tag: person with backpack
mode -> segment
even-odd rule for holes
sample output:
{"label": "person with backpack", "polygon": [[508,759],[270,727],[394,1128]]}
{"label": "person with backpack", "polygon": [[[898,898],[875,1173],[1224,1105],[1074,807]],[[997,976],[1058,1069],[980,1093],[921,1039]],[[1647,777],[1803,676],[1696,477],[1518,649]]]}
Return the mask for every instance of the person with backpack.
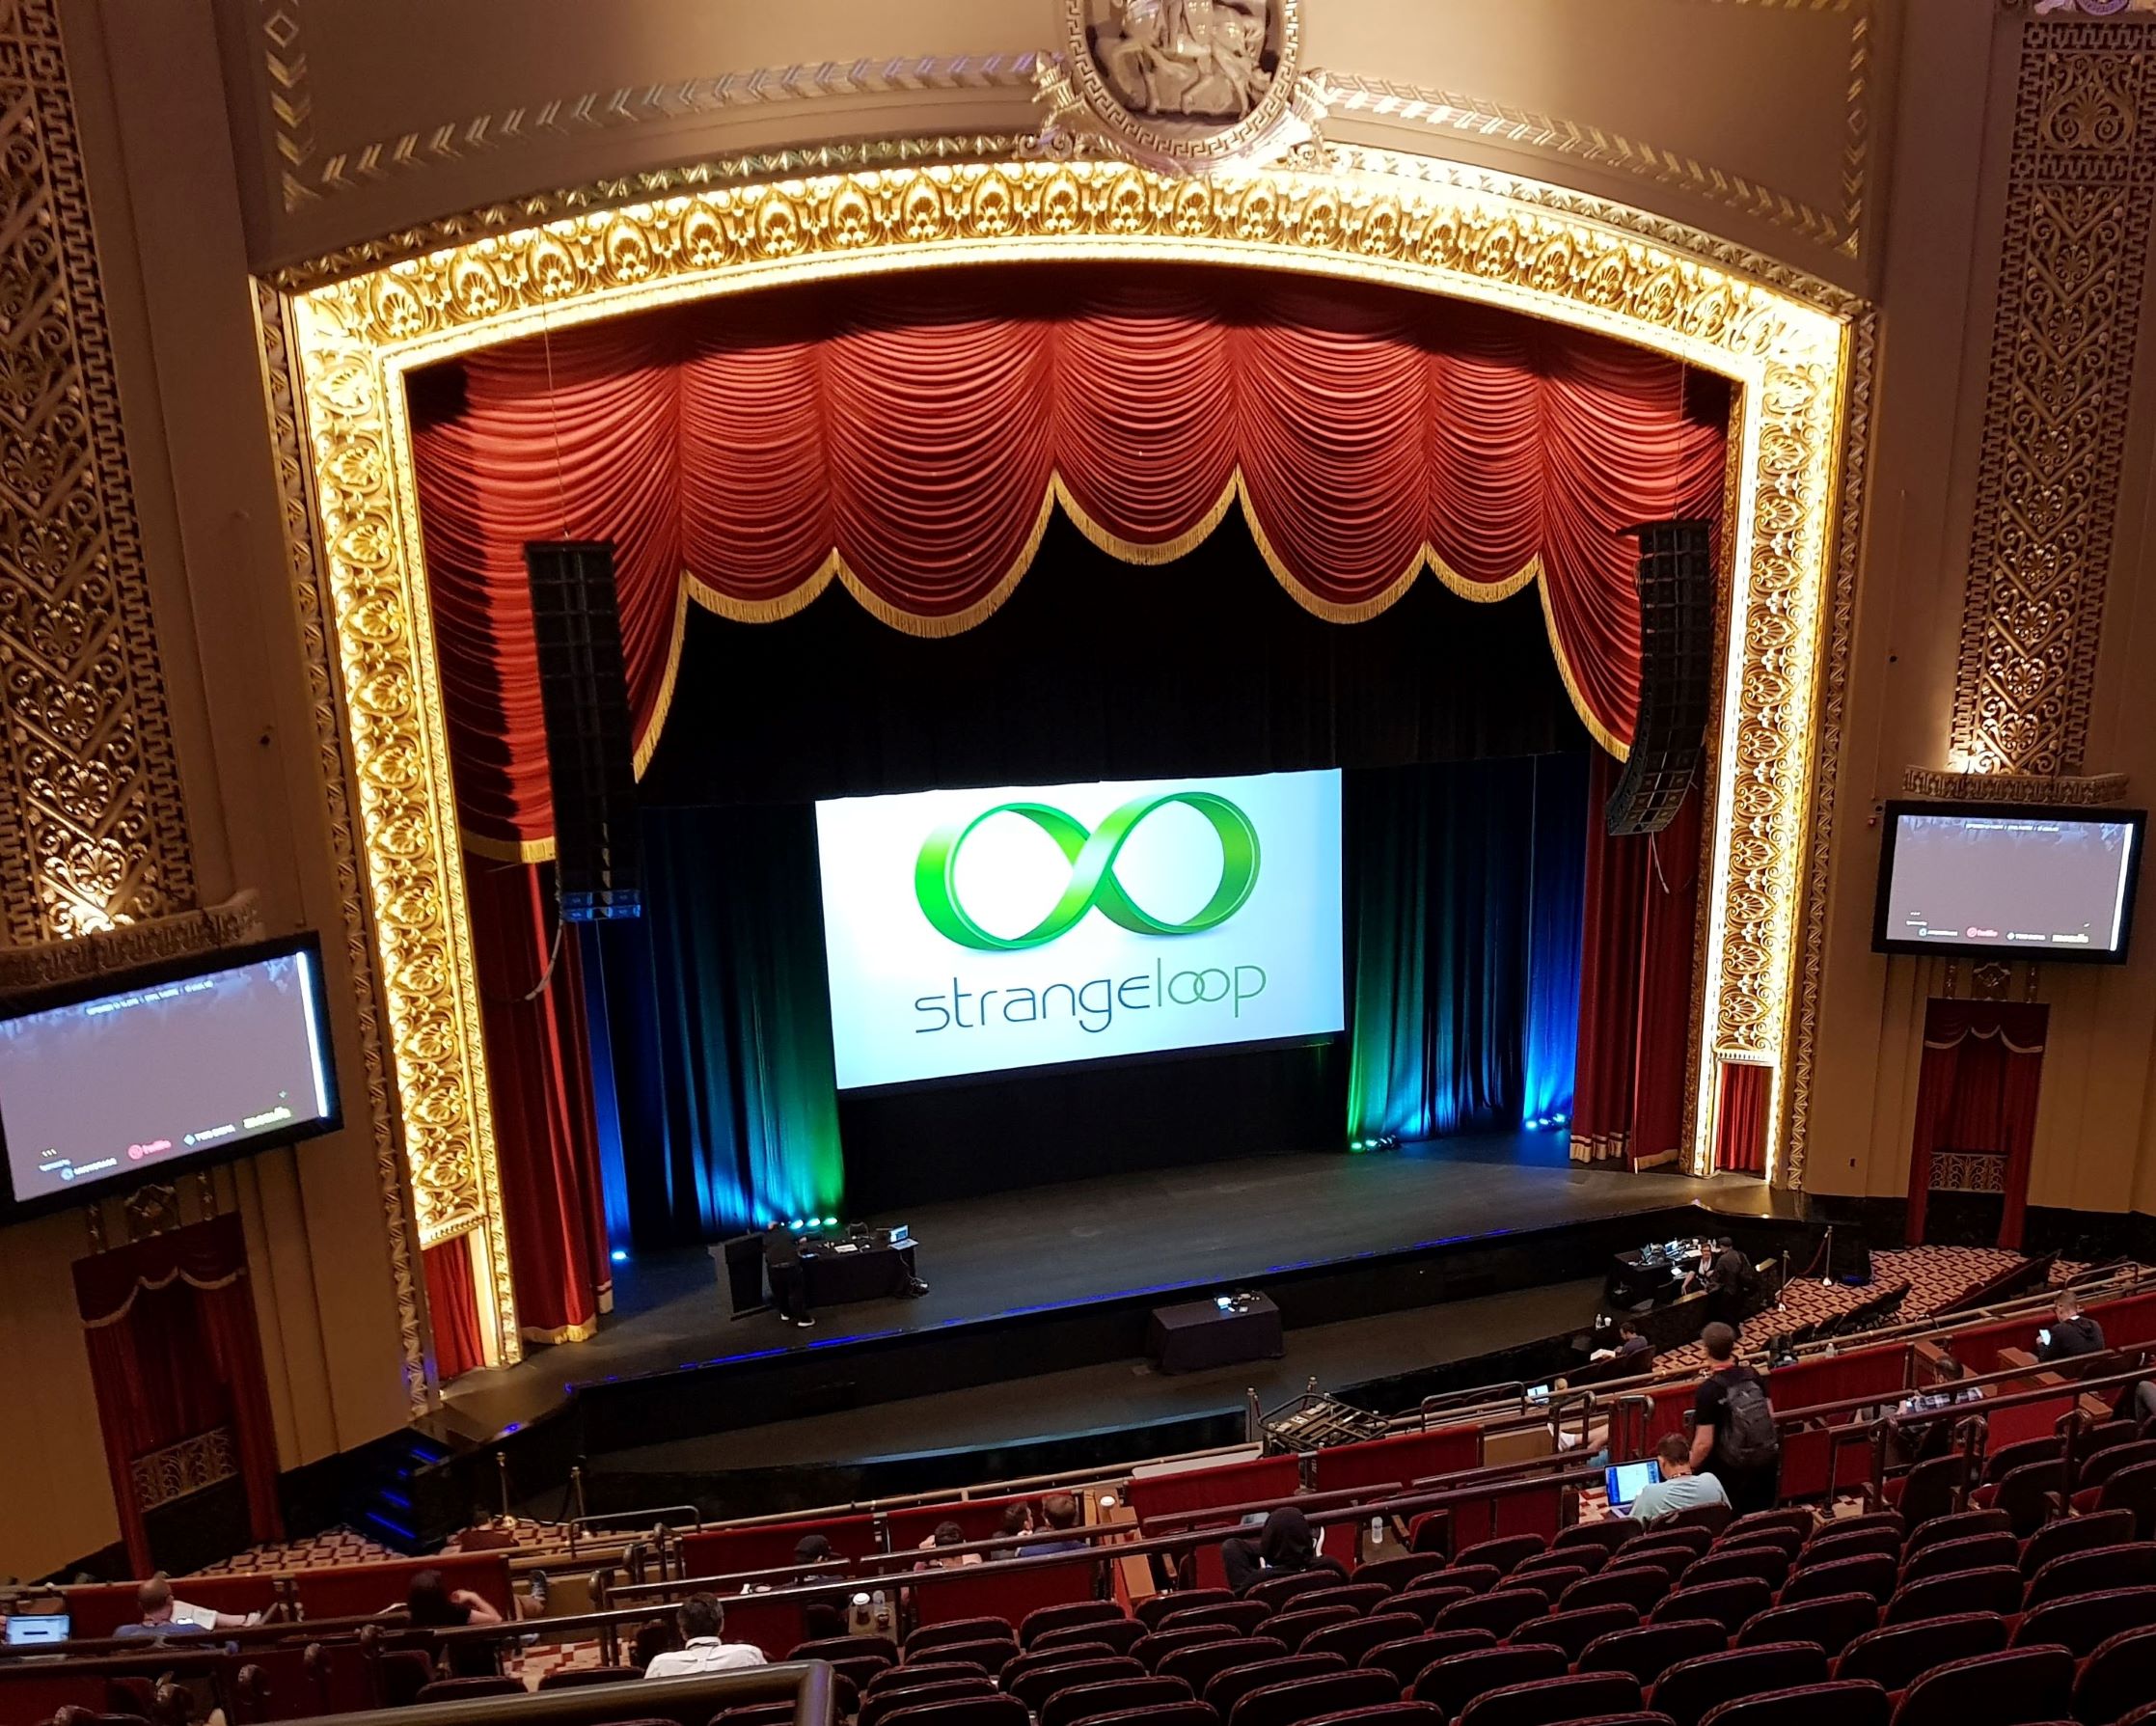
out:
{"label": "person with backpack", "polygon": [[1778,1499],[1781,1446],[1777,1425],[1763,1378],[1735,1359],[1736,1333],[1728,1324],[1717,1321],[1706,1326],[1700,1336],[1710,1367],[1696,1395],[1690,1458],[1693,1469],[1718,1478],[1738,1515],[1772,1508]]}

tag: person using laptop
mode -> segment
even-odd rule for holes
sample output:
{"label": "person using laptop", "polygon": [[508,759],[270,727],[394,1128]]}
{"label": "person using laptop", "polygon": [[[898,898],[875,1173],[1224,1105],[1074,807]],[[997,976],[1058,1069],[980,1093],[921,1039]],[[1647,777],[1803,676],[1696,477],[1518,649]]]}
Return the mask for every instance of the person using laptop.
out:
{"label": "person using laptop", "polygon": [[2038,1332],[2037,1359],[2048,1363],[2105,1352],[2107,1345],[2101,1324],[2080,1312],[2077,1296],[2072,1289],[2060,1289],[2055,1299],[2053,1320]]}
{"label": "person using laptop", "polygon": [[161,1638],[201,1634],[213,1630],[233,1630],[260,1622],[260,1614],[235,1615],[195,1606],[176,1599],[169,1580],[161,1571],[140,1584],[137,1590],[138,1621],[118,1626],[112,1634],[120,1638]]}
{"label": "person using laptop", "polygon": [[1656,1454],[1661,1479],[1646,1486],[1621,1513],[1643,1522],[1673,1513],[1707,1505],[1730,1502],[1720,1480],[1711,1474],[1697,1474],[1691,1466],[1691,1443],[1680,1434],[1671,1434],[1660,1439]]}

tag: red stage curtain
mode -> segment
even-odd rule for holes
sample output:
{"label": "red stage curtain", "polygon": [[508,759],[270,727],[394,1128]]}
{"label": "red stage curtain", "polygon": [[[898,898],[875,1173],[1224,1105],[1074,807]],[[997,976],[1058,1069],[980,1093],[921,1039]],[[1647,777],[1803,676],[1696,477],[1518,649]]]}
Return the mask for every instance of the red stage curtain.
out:
{"label": "red stage curtain", "polygon": [[1611,837],[1604,810],[1623,768],[1604,753],[1595,752],[1590,767],[1588,842],[1583,918],[1580,1017],[1571,1135],[1575,1161],[1651,1160],[1680,1149],[1691,974],[1699,889],[1701,796],[1695,787],[1670,827],[1657,836]]}
{"label": "red stage curtain", "polygon": [[551,867],[474,862],[468,873],[468,892],[478,968],[497,1148],[518,1310],[526,1337],[546,1342],[581,1340],[591,1335],[612,1296],[578,943],[563,933],[553,913]]}
{"label": "red stage curtain", "polygon": [[141,1457],[222,1426],[232,1432],[256,1541],[282,1539],[276,1444],[239,1219],[229,1214],[76,1262],[73,1274],[113,1487],[130,1563],[141,1575],[155,1568],[133,1479],[133,1464]]}
{"label": "red stage curtain", "polygon": [[484,1363],[484,1348],[468,1237],[460,1235],[423,1250],[422,1267],[428,1298],[439,1382],[445,1384]]}
{"label": "red stage curtain", "polygon": [[1717,1170],[1764,1175],[1765,1118],[1772,1076],[1770,1069],[1750,1063],[1725,1062],[1720,1064],[1720,1090],[1716,1126],[1714,1166]]}
{"label": "red stage curtain", "polygon": [[1560,659],[1583,718],[1615,748],[1628,744],[1638,694],[1635,545],[1618,530],[1644,519],[1720,512],[1728,394],[1718,382],[1618,342],[1426,295],[1214,272],[1062,269],[881,281],[741,298],[569,330],[482,352],[412,387],[421,511],[461,817],[468,835],[492,853],[528,856],[553,830],[521,545],[564,534],[614,539],[640,760],[647,757],[664,716],[683,587],[730,616],[767,619],[803,606],[835,575],[884,619],[923,634],[951,633],[987,616],[1025,565],[1057,488],[1090,534],[1128,558],[1164,562],[1209,534],[1239,479],[1261,545],[1289,590],[1320,614],[1349,621],[1383,610],[1428,562],[1468,593],[1494,599],[1540,571]]}
{"label": "red stage curtain", "polygon": [[2023,1235],[2034,1125],[2049,1011],[2043,1004],[1934,1000],[1927,1006],[1913,1136],[1905,1234],[1911,1242],[1924,1242],[1935,1155],[1952,1150],[2004,1156],[2002,1219],[1997,1245],[2018,1250]]}

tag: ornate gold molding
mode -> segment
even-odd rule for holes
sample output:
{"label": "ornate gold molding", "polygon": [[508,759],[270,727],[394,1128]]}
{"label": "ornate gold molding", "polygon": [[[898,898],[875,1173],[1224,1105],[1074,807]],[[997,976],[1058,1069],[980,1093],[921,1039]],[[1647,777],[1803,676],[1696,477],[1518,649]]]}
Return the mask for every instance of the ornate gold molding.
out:
{"label": "ornate gold molding", "polygon": [[259,283],[256,290],[257,328],[263,368],[266,408],[279,478],[289,577],[297,610],[328,831],[357,1016],[382,1219],[398,1318],[400,1369],[409,1407],[416,1418],[434,1407],[438,1388],[429,1382],[422,1284],[411,1250],[414,1217],[395,1125],[399,1098],[393,1088],[377,1003],[382,998],[375,951],[366,916],[364,867],[352,812],[354,800],[331,644],[334,622],[317,572],[321,568],[308,486],[309,461],[301,432],[283,299]]}
{"label": "ornate gold molding", "polygon": [[91,932],[73,939],[0,949],[0,993],[36,989],[261,940],[265,934],[257,890],[248,889],[220,905]]}
{"label": "ornate gold molding", "polygon": [[2023,33],[2005,228],[1951,735],[1956,769],[2050,777],[2078,772],[2085,744],[2116,511],[2156,181],[2156,41],[2142,22],[2031,23]]}
{"label": "ornate gold molding", "polygon": [[138,1508],[145,1513],[237,1477],[239,1471],[235,1439],[230,1427],[220,1427],[131,1460],[130,1482]]}
{"label": "ornate gold molding", "polygon": [[2125,774],[2056,777],[2034,775],[1960,773],[1911,766],[1904,771],[1904,789],[1912,795],[1924,798],[2074,807],[2093,807],[2118,802],[2124,797],[2128,782]]}
{"label": "ornate gold molding", "polygon": [[[1717,1051],[1784,1059],[1804,895],[1797,890],[1811,795],[1828,597],[1833,488],[1847,361],[1845,322],[1819,306],[1656,244],[1644,219],[1625,230],[1578,218],[1551,189],[1440,164],[1354,152],[1354,167],[1174,179],[1108,162],[920,165],[696,191],[478,240],[320,287],[287,303],[297,362],[314,530],[318,534],[395,1070],[423,1245],[472,1227],[498,1240],[500,1212],[476,989],[402,399],[408,370],[532,332],[727,292],[894,270],[1023,260],[1153,260],[1281,268],[1457,295],[1615,335],[1733,377],[1746,392],[1725,703],[1716,753],[1719,843],[1709,885],[1708,1006],[1692,1058],[1696,1081]],[[505,1251],[490,1264],[498,1302],[507,1305]]]}
{"label": "ornate gold molding", "polygon": [[1816,764],[1808,840],[1807,900],[1795,1000],[1795,1020],[1786,1082],[1789,1125],[1784,1179],[1792,1187],[1803,1188],[1819,1003],[1823,986],[1829,873],[1836,820],[1850,647],[1852,644],[1863,514],[1870,444],[1870,410],[1877,357],[1877,314],[1868,309],[1850,321],[1842,433],[1836,488],[1838,512],[1830,618],[1824,632],[1828,658],[1818,699],[1815,759]]}
{"label": "ornate gold molding", "polygon": [[0,717],[5,726],[6,786],[0,790],[0,909],[9,942],[25,944],[70,937],[183,909],[194,902],[194,874],[123,442],[112,349],[55,0],[0,0]]}
{"label": "ornate gold molding", "polygon": [[[279,198],[287,213],[389,179],[544,136],[574,137],[781,104],[922,92],[1033,91],[1049,57],[1045,53],[921,55],[773,67],[562,95],[403,131],[324,154],[317,135],[300,0],[258,0],[257,13],[271,135],[279,161]],[[1717,165],[1601,127],[1478,97],[1351,72],[1313,72],[1334,113],[1358,113],[1459,135],[1490,138],[1617,171],[1748,215],[1853,259],[1858,256],[1869,174],[1872,0],[1715,0],[1719,4],[1846,14],[1850,19],[1840,208],[1826,210]],[[824,170],[872,164],[864,159],[819,163]],[[983,159],[1003,159],[1010,151],[993,151]]]}

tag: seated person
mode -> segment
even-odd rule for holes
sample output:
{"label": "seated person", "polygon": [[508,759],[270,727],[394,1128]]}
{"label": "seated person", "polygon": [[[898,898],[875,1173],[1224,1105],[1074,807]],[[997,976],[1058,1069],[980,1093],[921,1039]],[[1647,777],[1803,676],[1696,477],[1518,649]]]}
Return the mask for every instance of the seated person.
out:
{"label": "seated person", "polygon": [[724,1613],[719,1599],[708,1593],[696,1593],[683,1600],[676,1612],[676,1622],[682,1645],[678,1650],[654,1654],[643,1668],[646,1680],[696,1676],[726,1670],[766,1665],[764,1653],[754,1645],[723,1642]]}
{"label": "seated person", "polygon": [[[918,1545],[921,1550],[934,1551],[940,1548],[960,1547],[966,1544],[966,1536],[963,1528],[956,1521],[946,1520],[938,1523],[932,1534]],[[916,1562],[914,1569],[918,1571],[933,1568],[955,1569],[983,1562],[979,1552],[954,1552],[947,1555]]]}
{"label": "seated person", "polygon": [[1642,1334],[1633,1320],[1624,1320],[1618,1327],[1618,1341],[1615,1347],[1597,1350],[1589,1356],[1593,1362],[1616,1358],[1626,1362],[1642,1374],[1652,1369],[1656,1353],[1651,1342]]}
{"label": "seated person", "polygon": [[169,1580],[161,1571],[137,1587],[138,1621],[118,1626],[112,1634],[120,1638],[158,1638],[201,1634],[213,1630],[234,1630],[260,1622],[262,1614],[234,1615],[195,1606],[176,1599]]}
{"label": "seated person", "polygon": [[1059,1493],[1051,1494],[1042,1501],[1043,1531],[1061,1538],[1029,1541],[1020,1548],[1019,1556],[1035,1557],[1088,1549],[1088,1542],[1071,1536],[1079,1524],[1079,1509],[1074,1494]]}
{"label": "seated person", "polygon": [[1623,1514],[1643,1522],[1683,1510],[1730,1502],[1720,1480],[1710,1474],[1695,1474],[1691,1463],[1691,1443],[1683,1435],[1674,1434],[1663,1437],[1655,1450],[1662,1479],[1644,1488]]}
{"label": "seated person", "polygon": [[[794,1557],[798,1570],[791,1582],[797,1586],[830,1580],[834,1572],[820,1572],[816,1567],[828,1564],[835,1556],[830,1542],[821,1532],[802,1535],[796,1546]],[[804,1640],[815,1640],[848,1633],[845,1609],[834,1601],[811,1602],[804,1607]]]}
{"label": "seated person", "polygon": [[648,1667],[653,1658],[681,1649],[681,1641],[675,1618],[649,1621],[638,1630],[630,1647],[628,1664],[648,1675]]}
{"label": "seated person", "polygon": [[2081,1314],[2076,1294],[2070,1289],[2060,1289],[2054,1301],[2054,1319],[2039,1334],[2036,1358],[2048,1363],[2105,1352],[2107,1345],[2102,1328],[2095,1320]]}
{"label": "seated person", "polygon": [[1221,1554],[1229,1587],[1239,1595],[1267,1577],[1320,1569],[1332,1571],[1345,1580],[1348,1573],[1338,1560],[1317,1553],[1315,1540],[1303,1511],[1285,1505],[1269,1513],[1257,1541],[1238,1537],[1222,1542]]}
{"label": "seated person", "polygon": [[[478,1594],[469,1590],[450,1590],[439,1571],[430,1569],[418,1573],[411,1580],[404,1610],[410,1624],[417,1629],[457,1629],[472,1625],[499,1625],[503,1615]],[[457,1677],[491,1677],[499,1674],[498,1649],[492,1641],[472,1638],[448,1645],[446,1662],[450,1675]]]}
{"label": "seated person", "polygon": [[1017,1542],[1019,1537],[1030,1534],[1034,1529],[1029,1508],[1023,1502],[1007,1506],[1000,1520],[998,1534],[1014,1543],[994,1548],[989,1555],[992,1560],[1011,1559],[1022,1555],[1022,1548]]}

